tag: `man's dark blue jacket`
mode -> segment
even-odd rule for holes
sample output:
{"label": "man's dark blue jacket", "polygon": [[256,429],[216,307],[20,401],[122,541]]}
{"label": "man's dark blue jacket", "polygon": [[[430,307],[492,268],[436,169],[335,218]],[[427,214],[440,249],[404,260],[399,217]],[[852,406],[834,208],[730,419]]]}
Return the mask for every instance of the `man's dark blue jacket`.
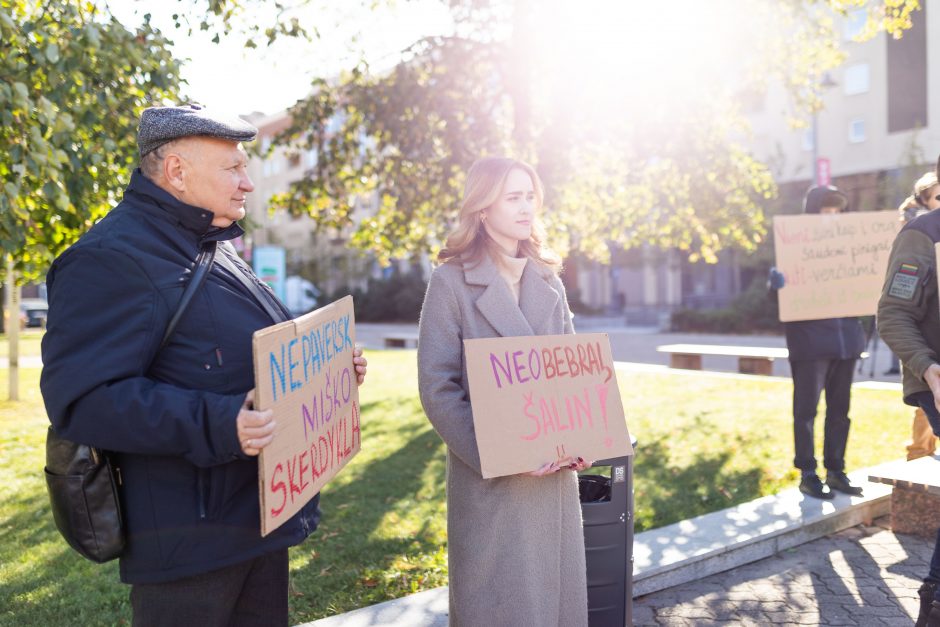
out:
{"label": "man's dark blue jacket", "polygon": [[[318,496],[293,518],[263,539],[260,534],[257,459],[242,454],[236,433],[236,417],[249,390],[253,388],[252,333],[280,321],[271,318],[242,284],[216,262],[166,346],[158,351],[163,334],[186,284],[203,241],[219,240],[218,254],[232,257],[252,280],[260,282],[236,256],[229,240],[243,233],[237,223],[225,229],[211,227],[213,213],[182,203],[144,177],[139,170],[134,173],[122,202],[54,262],[47,278],[49,300],[48,329],[42,343],[43,363],[41,388],[49,418],[60,436],[115,452],[123,480],[122,496],[129,541],[120,562],[121,580],[128,583],[164,582],[214,570],[301,542],[318,524]],[[265,285],[265,294],[286,319],[290,316]]]}

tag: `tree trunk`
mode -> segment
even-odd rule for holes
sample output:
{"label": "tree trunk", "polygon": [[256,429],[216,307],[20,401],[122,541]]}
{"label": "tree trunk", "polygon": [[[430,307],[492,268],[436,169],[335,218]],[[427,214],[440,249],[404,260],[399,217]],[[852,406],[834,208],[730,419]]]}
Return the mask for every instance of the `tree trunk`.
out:
{"label": "tree trunk", "polygon": [[6,293],[7,297],[6,308],[6,322],[5,329],[7,333],[9,344],[8,372],[9,388],[9,401],[19,401],[18,384],[18,371],[19,367],[18,348],[20,322],[19,318],[20,310],[20,287],[16,285],[12,254],[8,255],[6,273]]}

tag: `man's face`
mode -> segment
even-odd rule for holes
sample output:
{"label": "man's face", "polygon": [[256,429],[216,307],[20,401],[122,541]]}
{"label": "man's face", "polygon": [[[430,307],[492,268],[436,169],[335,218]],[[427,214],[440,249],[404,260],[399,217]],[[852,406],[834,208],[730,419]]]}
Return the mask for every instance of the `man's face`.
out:
{"label": "man's face", "polygon": [[247,173],[247,155],[239,143],[204,137],[192,137],[180,142],[175,151],[182,159],[184,189],[178,194],[181,200],[191,205],[209,210],[214,214],[212,225],[225,228],[245,216],[245,202],[247,194],[253,190],[254,186]]}
{"label": "man's face", "polygon": [[841,213],[842,209],[840,206],[824,206],[820,208],[820,214],[834,214]]}

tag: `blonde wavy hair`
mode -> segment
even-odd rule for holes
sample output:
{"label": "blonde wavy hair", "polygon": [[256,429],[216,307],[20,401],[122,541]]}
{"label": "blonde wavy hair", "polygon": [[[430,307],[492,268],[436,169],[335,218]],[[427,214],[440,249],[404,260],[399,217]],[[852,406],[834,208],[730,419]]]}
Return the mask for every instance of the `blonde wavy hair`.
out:
{"label": "blonde wavy hair", "polygon": [[505,157],[486,157],[476,161],[468,171],[463,198],[456,225],[448,236],[444,248],[438,253],[438,262],[445,263],[449,261],[468,262],[477,265],[487,252],[498,264],[501,257],[499,245],[489,236],[484,227],[480,212],[493,206],[499,199],[509,173],[516,168],[526,172],[532,181],[536,199],[536,209],[530,239],[520,242],[519,253],[556,273],[560,270],[561,258],[544,244],[545,232],[538,215],[543,203],[543,187],[540,179],[534,168],[525,162]]}
{"label": "blonde wavy hair", "polygon": [[937,174],[931,171],[926,173],[917,180],[913,187],[913,196],[921,207],[926,208],[930,199],[924,196],[933,186],[938,184]]}
{"label": "blonde wavy hair", "polygon": [[906,222],[929,211],[928,204],[930,198],[925,195],[929,190],[938,184],[937,174],[931,171],[926,173],[917,180],[913,187],[913,193],[902,202],[898,209],[902,222]]}

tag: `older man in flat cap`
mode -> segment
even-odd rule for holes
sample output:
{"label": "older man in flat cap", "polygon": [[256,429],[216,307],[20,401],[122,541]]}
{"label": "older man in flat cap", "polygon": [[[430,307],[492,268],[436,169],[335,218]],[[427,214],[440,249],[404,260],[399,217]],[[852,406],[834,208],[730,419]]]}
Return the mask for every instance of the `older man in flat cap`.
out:
{"label": "older man in flat cap", "polygon": [[[121,581],[130,584],[135,625],[287,625],[288,547],[301,542],[319,523],[318,497],[268,537],[260,537],[257,454],[272,441],[274,425],[270,411],[253,411],[252,332],[290,318],[286,308],[237,256],[229,241],[244,233],[236,221],[243,217],[246,195],[253,190],[241,142],[254,139],[257,129],[240,119],[223,117],[196,105],[148,108],[141,117],[138,141],[141,159],[120,203],[53,263],[47,278],[49,301],[48,328],[42,347],[44,366],[40,385],[49,417],[59,436],[112,451],[121,475],[127,542],[120,560]],[[201,253],[211,261],[208,273],[168,338],[164,337]],[[360,383],[365,373],[365,361],[357,350],[356,360]]]}

